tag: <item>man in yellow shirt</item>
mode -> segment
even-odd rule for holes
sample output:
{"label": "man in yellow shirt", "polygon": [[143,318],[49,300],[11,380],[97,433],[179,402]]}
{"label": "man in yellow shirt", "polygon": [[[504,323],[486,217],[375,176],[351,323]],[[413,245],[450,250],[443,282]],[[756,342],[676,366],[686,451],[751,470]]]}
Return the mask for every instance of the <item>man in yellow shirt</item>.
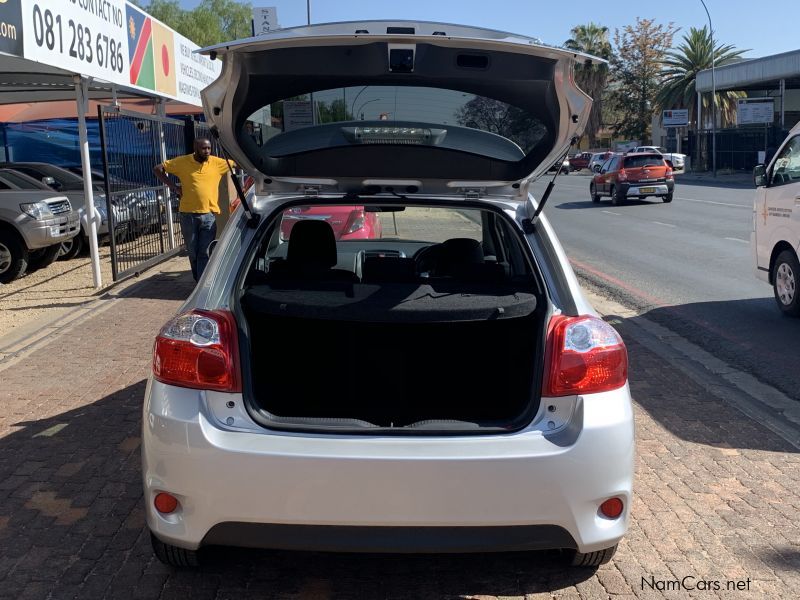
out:
{"label": "man in yellow shirt", "polygon": [[[158,179],[180,198],[179,208],[181,229],[188,253],[194,280],[199,280],[208,262],[208,248],[211,242],[216,236],[216,217],[220,212],[218,201],[218,193],[220,180],[229,169],[226,161],[211,154],[211,143],[207,138],[197,138],[194,143],[194,153],[177,157],[154,166],[153,172]],[[180,187],[167,177],[167,173],[174,175],[180,180]]]}

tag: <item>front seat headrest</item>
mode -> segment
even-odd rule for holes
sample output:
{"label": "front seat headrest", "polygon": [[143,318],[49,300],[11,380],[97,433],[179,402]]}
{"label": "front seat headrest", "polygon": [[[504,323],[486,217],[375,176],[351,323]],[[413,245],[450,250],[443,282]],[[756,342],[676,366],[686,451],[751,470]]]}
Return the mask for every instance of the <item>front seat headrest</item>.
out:
{"label": "front seat headrest", "polygon": [[327,222],[319,220],[299,220],[291,229],[287,254],[287,262],[293,267],[320,269],[329,269],[337,264],[337,250],[335,236],[332,228]]}

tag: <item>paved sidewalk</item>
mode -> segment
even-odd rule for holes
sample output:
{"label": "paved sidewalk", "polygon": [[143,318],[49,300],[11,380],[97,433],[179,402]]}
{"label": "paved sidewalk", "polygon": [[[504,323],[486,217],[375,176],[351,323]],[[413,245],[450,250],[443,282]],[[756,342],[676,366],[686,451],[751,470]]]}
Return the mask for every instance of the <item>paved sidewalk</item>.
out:
{"label": "paved sidewalk", "polygon": [[[160,273],[128,288],[124,297],[100,299],[95,309],[64,329],[57,329],[22,356],[0,364],[0,598],[318,598],[633,598],[794,598],[800,596],[800,453],[780,437],[708,394],[630,336],[631,386],[637,405],[638,460],[632,526],[613,562],[594,572],[562,569],[549,553],[448,556],[335,555],[241,550],[211,551],[211,565],[197,572],[174,571],[160,564],[151,554],[143,516],[139,461],[140,412],[154,335],[193,286],[186,273]],[[624,321],[618,326],[623,334],[636,324]],[[726,592],[728,580],[744,589]],[[697,589],[680,589],[679,582]]]}

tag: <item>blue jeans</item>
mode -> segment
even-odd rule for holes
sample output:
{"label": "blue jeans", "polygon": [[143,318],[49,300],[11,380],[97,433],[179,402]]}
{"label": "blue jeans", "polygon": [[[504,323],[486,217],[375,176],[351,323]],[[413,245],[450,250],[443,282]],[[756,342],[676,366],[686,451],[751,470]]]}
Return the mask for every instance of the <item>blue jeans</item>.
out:
{"label": "blue jeans", "polygon": [[201,277],[208,262],[208,248],[210,244],[216,237],[216,216],[212,213],[190,213],[180,212],[180,224],[182,233],[187,249],[193,276],[196,282]]}

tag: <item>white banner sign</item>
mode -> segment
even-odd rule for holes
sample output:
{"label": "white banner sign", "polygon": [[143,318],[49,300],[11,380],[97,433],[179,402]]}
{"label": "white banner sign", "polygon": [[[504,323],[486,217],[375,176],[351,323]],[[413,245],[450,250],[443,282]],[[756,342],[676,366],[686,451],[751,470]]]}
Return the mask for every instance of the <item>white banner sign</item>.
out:
{"label": "white banner sign", "polygon": [[757,123],[773,123],[774,119],[774,100],[771,98],[739,98],[737,101],[737,125]]}
{"label": "white banner sign", "polygon": [[303,100],[301,101],[284,101],[283,106],[283,131],[289,131],[313,125],[313,117],[312,102]]}
{"label": "white banner sign", "polygon": [[688,125],[688,109],[674,109],[670,110],[664,110],[662,116],[662,122],[664,127],[682,127]]}
{"label": "white banner sign", "polygon": [[197,106],[201,106],[200,91],[218,77],[222,63],[192,53],[198,46],[126,0],[21,0],[24,32],[24,58],[93,78],[144,91],[152,95],[175,99]]}

